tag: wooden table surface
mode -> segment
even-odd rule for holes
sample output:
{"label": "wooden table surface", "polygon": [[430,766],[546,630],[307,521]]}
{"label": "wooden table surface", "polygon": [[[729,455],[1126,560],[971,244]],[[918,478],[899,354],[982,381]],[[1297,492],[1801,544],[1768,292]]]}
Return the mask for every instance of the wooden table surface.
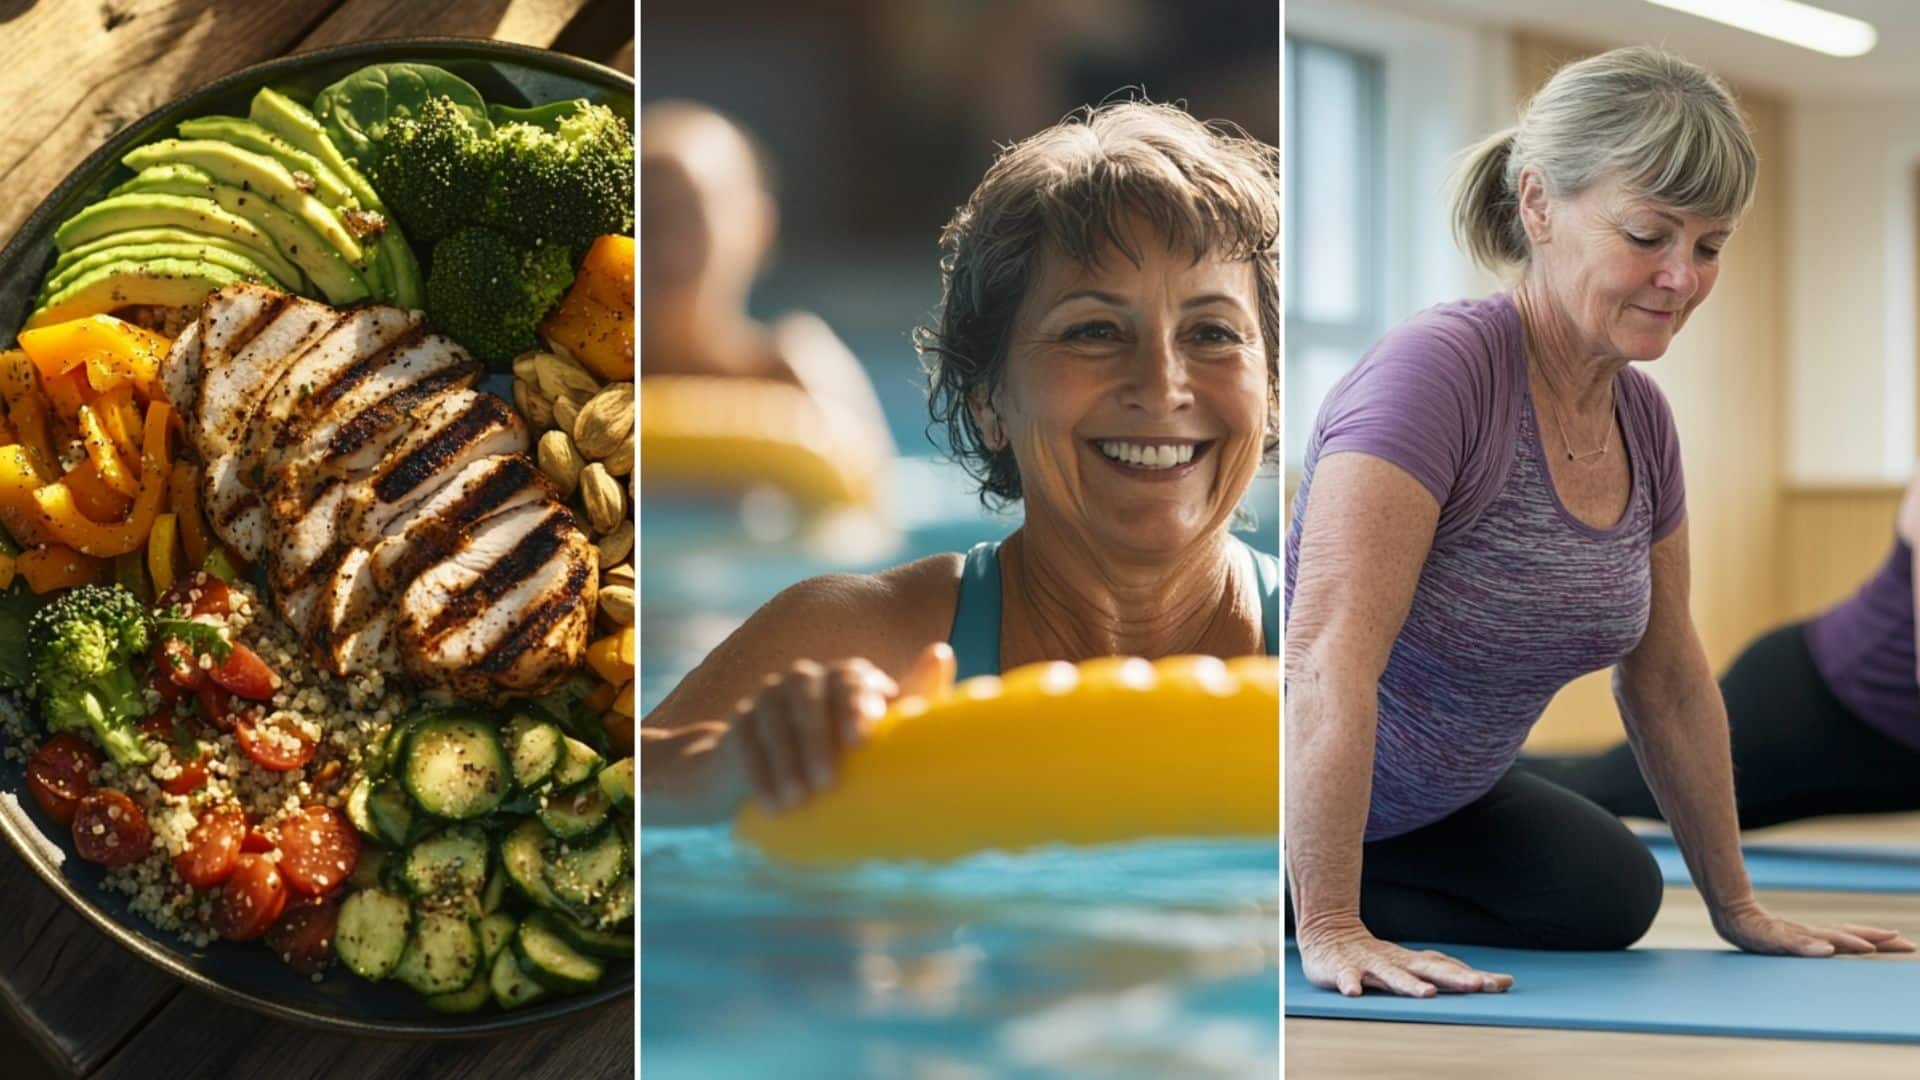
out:
{"label": "wooden table surface", "polygon": [[[0,142],[0,242],[9,237],[50,189],[110,134],[169,100],[231,71],[274,57],[353,41],[427,35],[485,37],[559,49],[632,73],[634,28],[629,0],[0,0],[0,106],[7,114]],[[386,1041],[317,1032],[229,1006],[174,979],[120,948],[65,905],[6,845],[0,845],[0,1010],[19,1035],[0,1034],[0,1074],[12,1078],[39,1074],[138,1078],[209,1077],[448,1077],[583,1078],[633,1075],[633,998],[519,1035],[452,1042]],[[44,1066],[13,1051],[22,1037],[46,1060]]]}

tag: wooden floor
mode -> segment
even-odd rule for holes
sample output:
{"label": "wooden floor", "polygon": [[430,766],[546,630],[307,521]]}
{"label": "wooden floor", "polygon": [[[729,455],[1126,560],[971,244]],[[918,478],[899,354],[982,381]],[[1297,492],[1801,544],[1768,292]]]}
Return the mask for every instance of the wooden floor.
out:
{"label": "wooden floor", "polygon": [[[1368,1022],[1290,1018],[1285,1022],[1284,1052],[1287,1076],[1319,1080],[1384,1080],[1415,1076],[1430,1078],[1553,1077],[1559,1080],[1712,1076],[1717,1080],[1790,1080],[1816,1076],[1844,1076],[1851,1080],[1920,1077],[1920,1047],[1847,1043]],[[1910,938],[1920,935],[1920,896],[1765,891],[1760,898],[1773,912],[1804,922],[1854,922],[1902,929]],[[1751,833],[1748,839],[1800,843],[1920,845],[1920,815],[1821,820]],[[1721,948],[1698,894],[1690,889],[1668,889],[1660,916],[1642,944],[1651,948]],[[1910,955],[1887,960],[1916,964],[1916,1008],[1920,1008],[1920,956]]]}

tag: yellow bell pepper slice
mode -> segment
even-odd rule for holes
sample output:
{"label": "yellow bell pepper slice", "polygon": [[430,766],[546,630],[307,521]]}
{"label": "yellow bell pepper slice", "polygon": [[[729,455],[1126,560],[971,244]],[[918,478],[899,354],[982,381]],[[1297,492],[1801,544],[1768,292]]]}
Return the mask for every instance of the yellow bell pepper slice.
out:
{"label": "yellow bell pepper slice", "polygon": [[635,704],[635,683],[630,679],[625,685],[621,686],[614,697],[611,707],[613,712],[630,718],[634,716]]}
{"label": "yellow bell pepper slice", "polygon": [[66,472],[62,480],[72,493],[75,504],[88,519],[97,523],[115,523],[126,517],[133,501],[106,485],[92,461],[87,459]]}
{"label": "yellow bell pepper slice", "polygon": [[56,418],[72,423],[77,423],[80,409],[92,399],[91,387],[85,384],[83,376],[74,371],[50,377],[43,376],[41,382]]}
{"label": "yellow bell pepper slice", "polygon": [[108,315],[100,314],[26,330],[19,335],[20,346],[32,357],[37,368],[49,379],[84,367],[84,379],[93,391],[105,391],[123,383],[132,383],[144,399],[152,401],[160,394],[158,368],[172,343],[162,335]]}
{"label": "yellow bell pepper slice", "polygon": [[155,517],[152,530],[148,537],[146,555],[148,570],[156,595],[163,593],[172,585],[176,577],[177,555],[177,543],[176,516],[170,513],[161,513]]}
{"label": "yellow bell pepper slice", "polygon": [[113,490],[130,499],[140,492],[140,482],[121,455],[98,413],[89,406],[81,406],[78,415],[80,434],[88,459],[96,468],[102,481]]}
{"label": "yellow bell pepper slice", "polygon": [[562,348],[604,381],[631,381],[635,374],[634,239],[621,236],[602,236],[591,245],[574,283],[559,305],[543,321],[540,328],[547,340]]}
{"label": "yellow bell pepper slice", "polygon": [[105,579],[108,564],[102,560],[90,557],[58,544],[48,544],[25,551],[17,558],[17,569],[35,595],[44,595],[58,589],[93,583],[102,583]]}
{"label": "yellow bell pepper slice", "polygon": [[211,548],[207,524],[201,512],[198,488],[200,470],[189,462],[177,461],[172,466],[169,485],[169,509],[176,519],[186,566],[199,567],[204,563]]}
{"label": "yellow bell pepper slice", "polygon": [[16,557],[10,554],[0,553],[0,590],[10,588],[16,575]]}
{"label": "yellow bell pepper slice", "polygon": [[13,441],[27,448],[39,475],[45,480],[57,476],[57,457],[52,444],[48,404],[31,361],[23,350],[0,351],[0,397],[4,397],[9,421],[18,437]]}
{"label": "yellow bell pepper slice", "polygon": [[24,545],[48,543],[54,538],[49,523],[34,498],[34,492],[44,481],[27,447],[17,444],[0,447],[0,522],[14,539]]}
{"label": "yellow bell pepper slice", "polygon": [[136,550],[145,542],[167,496],[171,464],[167,443],[171,408],[163,401],[150,404],[145,421],[140,481],[133,508],[125,521],[114,524],[100,524],[89,521],[80,513],[66,484],[57,481],[38,489],[32,494],[56,539],[85,555],[108,558]]}

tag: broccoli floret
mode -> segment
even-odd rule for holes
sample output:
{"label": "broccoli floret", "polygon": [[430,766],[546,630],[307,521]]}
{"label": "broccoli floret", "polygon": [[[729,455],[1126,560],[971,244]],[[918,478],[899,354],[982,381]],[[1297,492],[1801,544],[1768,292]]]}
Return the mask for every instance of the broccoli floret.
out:
{"label": "broccoli floret", "polygon": [[558,244],[581,252],[599,235],[633,233],[634,145],[628,123],[606,106],[588,104],[559,122],[554,131],[523,122],[498,125],[493,138],[492,180],[482,222],[524,243]]}
{"label": "broccoli floret", "polygon": [[427,313],[435,325],[485,362],[501,364],[538,345],[535,329],[541,318],[557,304],[573,281],[573,255],[567,248],[549,244],[526,248],[501,233],[485,228],[469,228],[454,234],[436,245],[426,286]]}
{"label": "broccoli floret", "polygon": [[149,614],[136,596],[124,588],[84,585],[63,594],[34,614],[27,627],[27,656],[32,669],[35,689],[49,732],[89,731],[115,762],[125,766],[145,763],[151,759],[136,730],[136,724],[147,712],[146,700],[131,670],[135,658],[147,652],[151,638]]}
{"label": "broccoli floret", "polygon": [[497,152],[494,142],[473,128],[465,114],[447,97],[428,100],[417,116],[397,118],[390,123],[378,157],[366,170],[384,202],[418,243],[431,244],[479,221],[486,207]]}

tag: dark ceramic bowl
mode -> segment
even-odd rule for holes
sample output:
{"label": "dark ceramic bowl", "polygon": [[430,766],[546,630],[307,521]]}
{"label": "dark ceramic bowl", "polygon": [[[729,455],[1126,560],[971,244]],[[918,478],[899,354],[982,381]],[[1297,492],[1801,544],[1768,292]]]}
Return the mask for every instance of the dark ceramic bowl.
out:
{"label": "dark ceramic bowl", "polygon": [[[337,966],[318,984],[292,972],[262,943],[218,943],[199,950],[132,913],[126,896],[103,888],[104,868],[74,857],[69,832],[41,814],[26,791],[24,766],[19,762],[0,761],[0,829],[20,856],[76,910],[135,955],[224,1000],[304,1024],[365,1034],[424,1037],[473,1035],[537,1025],[632,993],[633,967],[611,964],[600,985],[586,994],[553,998],[522,1010],[503,1012],[490,1005],[474,1015],[450,1016],[431,1011],[418,993],[398,984],[367,982]],[[474,39],[426,38],[353,44],[274,60],[237,72],[184,96],[131,124],[91,155],[49,194],[0,254],[0,342],[12,342],[55,255],[52,235],[61,222],[132,174],[118,160],[131,147],[168,135],[180,120],[200,115],[245,115],[254,91],[269,84],[302,99],[367,63],[412,60],[444,66],[476,86],[489,101],[521,107],[584,96],[632,117],[634,94],[631,78],[599,65],[539,49]]]}

